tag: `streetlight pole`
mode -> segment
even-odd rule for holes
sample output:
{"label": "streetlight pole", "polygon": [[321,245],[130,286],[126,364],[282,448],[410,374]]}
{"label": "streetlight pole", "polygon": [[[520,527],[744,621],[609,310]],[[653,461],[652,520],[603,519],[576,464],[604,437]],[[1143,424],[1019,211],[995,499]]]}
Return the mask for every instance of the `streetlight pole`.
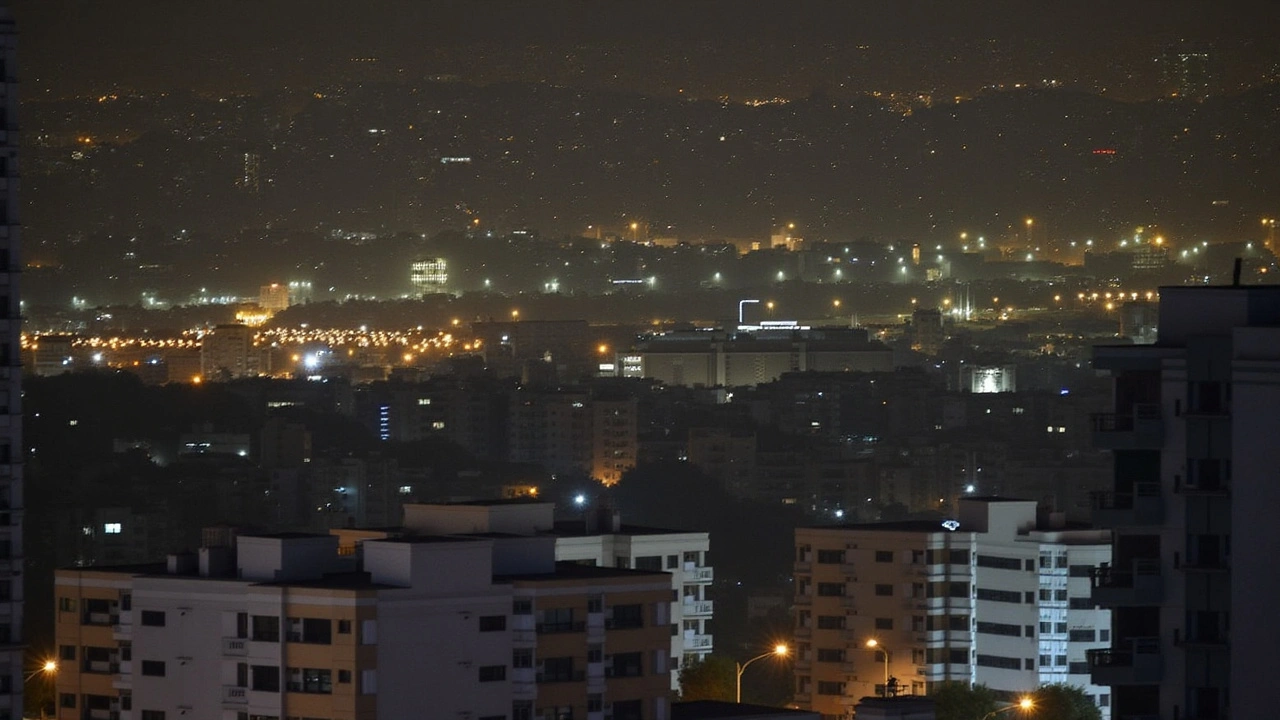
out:
{"label": "streetlight pole", "polygon": [[875,639],[869,639],[865,644],[867,648],[871,649],[875,652],[883,653],[884,661],[884,677],[883,696],[888,698],[889,684],[889,650],[883,646]]}
{"label": "streetlight pole", "polygon": [[788,654],[789,648],[783,644],[777,644],[773,650],[759,655],[748,660],[744,663],[735,663],[736,667],[736,687],[735,702],[741,703],[742,676],[746,668],[751,664],[757,661],[771,656],[784,657]]}

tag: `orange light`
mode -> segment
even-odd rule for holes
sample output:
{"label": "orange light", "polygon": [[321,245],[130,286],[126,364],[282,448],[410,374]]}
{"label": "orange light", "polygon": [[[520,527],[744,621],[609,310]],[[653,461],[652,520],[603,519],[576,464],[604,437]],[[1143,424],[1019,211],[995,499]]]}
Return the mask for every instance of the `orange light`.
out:
{"label": "orange light", "polygon": [[202,383],[202,377],[199,375],[194,375],[192,378],[192,383],[197,385]]}

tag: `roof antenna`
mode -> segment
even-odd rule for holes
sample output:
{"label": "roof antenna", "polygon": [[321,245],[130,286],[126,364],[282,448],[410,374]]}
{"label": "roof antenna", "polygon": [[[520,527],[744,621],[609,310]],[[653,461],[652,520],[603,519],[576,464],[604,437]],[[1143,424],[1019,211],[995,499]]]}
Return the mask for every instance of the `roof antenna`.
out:
{"label": "roof antenna", "polygon": [[1241,275],[1242,271],[1242,258],[1237,257],[1234,261],[1233,278],[1232,285],[1236,287],[1240,286]]}

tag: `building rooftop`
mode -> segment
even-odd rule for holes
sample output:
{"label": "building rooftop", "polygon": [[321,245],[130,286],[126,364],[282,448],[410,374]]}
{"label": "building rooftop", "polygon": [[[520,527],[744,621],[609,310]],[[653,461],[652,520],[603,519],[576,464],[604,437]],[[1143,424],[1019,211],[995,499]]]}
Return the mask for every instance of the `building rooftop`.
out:
{"label": "building rooftop", "polygon": [[361,590],[402,589],[402,586],[372,582],[370,573],[358,571],[327,574],[318,579],[275,582],[265,582],[253,583],[259,586],[301,588]]}
{"label": "building rooftop", "polygon": [[327,533],[289,532],[277,532],[275,533],[250,533],[240,534],[239,537],[244,538],[294,539],[319,538],[329,538],[334,536]]}
{"label": "building rooftop", "polygon": [[499,575],[494,577],[494,582],[507,582],[537,580],[551,580],[632,577],[659,577],[668,576],[667,572],[606,567],[582,564],[570,561],[556,562],[554,571],[547,573],[515,574]]}
{"label": "building rooftop", "polygon": [[474,536],[454,535],[407,535],[401,536],[373,539],[377,542],[419,544],[473,542],[482,538]]}
{"label": "building rooftop", "polygon": [[853,523],[818,526],[810,526],[802,529],[823,530],[850,530],[867,531],[934,533],[946,531],[942,524],[943,518],[935,520],[912,520],[872,523]]}
{"label": "building rooftop", "polygon": [[603,523],[594,530],[589,530],[585,520],[576,519],[556,521],[553,529],[548,533],[560,536],[594,536],[611,534],[634,535],[689,534],[706,531],[671,529],[637,525],[622,523],[616,531],[607,527],[607,523]]}

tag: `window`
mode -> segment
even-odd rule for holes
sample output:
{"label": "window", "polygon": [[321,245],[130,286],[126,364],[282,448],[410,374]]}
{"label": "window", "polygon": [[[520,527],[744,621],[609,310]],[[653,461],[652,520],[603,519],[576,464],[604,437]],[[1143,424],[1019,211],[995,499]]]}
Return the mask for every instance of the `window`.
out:
{"label": "window", "polygon": [[542,611],[542,621],[537,626],[537,631],[541,633],[552,633],[581,631],[585,626],[583,622],[574,622],[574,610],[570,608],[553,608]]}
{"label": "window", "polygon": [[1091,629],[1077,629],[1069,631],[1069,641],[1074,642],[1094,642],[1096,635],[1095,630]]}
{"label": "window", "polygon": [[1022,659],[983,654],[977,654],[975,664],[982,667],[989,667],[1005,669],[1019,670],[1023,668],[1023,664]]}
{"label": "window", "polygon": [[1110,707],[1110,693],[1102,693],[1098,695],[1098,703],[1097,703],[1099,707]]}
{"label": "window", "polygon": [[650,571],[662,571],[662,556],[641,556],[635,558],[635,569]]}
{"label": "window", "polygon": [[280,672],[278,667],[270,666],[253,665],[250,669],[250,688],[257,691],[274,692],[280,692]]}
{"label": "window", "polygon": [[1043,621],[1039,623],[1039,633],[1044,634],[1052,633],[1052,623]]}
{"label": "window", "polygon": [[1086,565],[1070,565],[1068,569],[1068,573],[1070,577],[1085,578],[1090,577],[1094,566]]}
{"label": "window", "polygon": [[295,618],[288,618],[289,626],[288,641],[314,644],[332,644],[332,623],[329,619]]}
{"label": "window", "polygon": [[666,569],[676,569],[679,565],[679,556],[674,554],[666,556]]}
{"label": "window", "polygon": [[1024,670],[1034,670],[1036,666],[1034,658],[1024,658]]}
{"label": "window", "polygon": [[820,583],[817,583],[817,596],[838,597],[845,595],[845,583]]}
{"label": "window", "polygon": [[570,657],[544,658],[539,664],[539,671],[536,677],[536,681],[541,683],[568,682],[574,680],[574,659]]}
{"label": "window", "polygon": [[494,616],[481,616],[479,619],[479,632],[493,632],[504,631],[506,628],[506,616],[500,615]]}
{"label": "window", "polygon": [[595,663],[602,662],[603,658],[603,645],[598,643],[588,644],[587,655],[587,663]]}
{"label": "window", "polygon": [[819,549],[817,552],[817,562],[820,564],[840,564],[844,562],[844,551],[840,550],[825,550]]}
{"label": "window", "polygon": [[511,667],[516,668],[529,668],[533,666],[533,648],[517,648],[513,650]]}
{"label": "window", "polygon": [[278,642],[280,638],[280,618],[275,616],[263,616],[255,615],[251,617],[251,638],[256,641],[271,642]]}
{"label": "window", "polygon": [[612,656],[611,661],[606,668],[606,677],[639,677],[643,675],[642,658],[642,653],[637,652],[619,653]]}
{"label": "window", "polygon": [[532,600],[528,599],[513,599],[513,615],[531,615],[533,612]]}
{"label": "window", "polygon": [[512,709],[512,720],[533,720],[533,701],[529,700],[518,700],[513,702]]}
{"label": "window", "polygon": [[893,551],[875,551],[875,562],[880,563],[889,563],[893,562]]}
{"label": "window", "polygon": [[165,612],[161,611],[147,610],[143,610],[140,614],[140,624],[144,626],[162,627],[166,625],[166,621]]}
{"label": "window", "polygon": [[893,618],[875,618],[875,629],[880,630],[893,630]]}
{"label": "window", "polygon": [[59,647],[59,659],[65,661],[75,661],[76,657],[76,647],[69,645],[63,645]]}
{"label": "window", "polygon": [[980,621],[976,623],[976,631],[979,633],[999,635],[1014,637],[1019,637],[1021,633],[1018,625],[990,622],[984,622]]}
{"label": "window", "polygon": [[352,680],[352,671],[350,670],[341,669],[337,671],[338,683],[343,684],[349,684]]}
{"label": "window", "polygon": [[643,614],[643,606],[639,604],[629,604],[627,605],[616,605],[611,608],[612,617],[606,623],[606,627],[610,629],[632,629],[644,627]]}
{"label": "window", "polygon": [[845,615],[833,616],[819,615],[817,618],[817,625],[818,629],[845,629]]}
{"label": "window", "polygon": [[877,584],[875,587],[875,596],[893,596],[893,586],[890,584]]}
{"label": "window", "polygon": [[166,675],[165,661],[143,660],[141,663],[141,673],[143,676],[162,677]]}
{"label": "window", "polygon": [[587,696],[587,713],[600,712],[603,710],[603,696],[598,693],[592,693]]}
{"label": "window", "polygon": [[289,677],[286,689],[291,692],[298,692],[312,694],[332,694],[332,672],[327,669],[303,668],[289,668],[288,673]]}
{"label": "window", "polygon": [[491,682],[504,681],[506,678],[506,665],[495,665],[493,666],[483,666],[479,668],[479,682]]}
{"label": "window", "polygon": [[827,681],[818,680],[817,685],[817,695],[828,695],[843,696],[845,693],[845,682]]}
{"label": "window", "polygon": [[1021,603],[1022,596],[1017,591],[1009,591],[986,588],[978,588],[976,591],[976,599],[983,600],[1011,603]]}
{"label": "window", "polygon": [[348,619],[337,621],[337,634],[351,634],[352,630],[352,621]]}
{"label": "window", "polygon": [[1059,589],[1054,591],[1054,601],[1067,601],[1068,597],[1067,590],[1065,589]]}
{"label": "window", "polygon": [[67,597],[60,597],[58,605],[60,612],[75,612],[76,608],[75,599]]}
{"label": "window", "polygon": [[[613,720],[642,720],[643,716],[642,701],[638,699],[630,700],[616,700],[612,702],[612,714]],[[572,712],[570,709],[570,713],[562,716],[567,720],[572,717]]]}
{"label": "window", "polygon": [[140,720],[165,720],[165,715],[164,711],[150,710],[142,710],[140,716]]}
{"label": "window", "polygon": [[828,662],[841,663],[845,661],[845,650],[832,648],[819,648],[817,651],[817,662]]}
{"label": "window", "polygon": [[1011,570],[1023,570],[1023,564],[1020,559],[978,554],[976,557],[976,565],[980,567]]}
{"label": "window", "polygon": [[1101,642],[1109,642],[1111,638],[1110,637],[1110,629],[1100,629],[1098,639]]}
{"label": "window", "polygon": [[59,697],[59,707],[69,709],[74,709],[76,706],[76,695],[69,693],[62,693]]}
{"label": "window", "polygon": [[115,522],[113,523],[104,523],[103,530],[104,534],[122,534],[122,523]]}
{"label": "window", "polygon": [[1068,631],[1068,627],[1066,622],[1060,622],[1056,623],[1055,622],[1054,631],[1057,634],[1066,634]]}

